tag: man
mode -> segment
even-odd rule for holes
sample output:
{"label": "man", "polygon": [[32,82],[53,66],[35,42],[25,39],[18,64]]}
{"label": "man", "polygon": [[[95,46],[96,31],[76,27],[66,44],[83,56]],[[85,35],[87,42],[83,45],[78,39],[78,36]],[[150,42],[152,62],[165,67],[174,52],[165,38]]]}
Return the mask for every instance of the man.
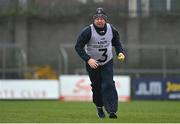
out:
{"label": "man", "polygon": [[107,23],[107,17],[103,9],[104,8],[96,8],[96,13],[93,17],[94,22],[91,25],[86,27],[81,33],[78,38],[76,43],[75,48],[78,54],[86,63],[86,69],[88,73],[91,83],[93,95],[93,101],[96,106],[99,118],[104,118],[105,114],[103,110],[104,105],[105,109],[109,115],[109,118],[117,118],[116,111],[117,113],[118,105],[118,97],[117,93],[113,79],[113,59],[112,46],[114,46],[116,51],[117,56],[120,61],[123,61],[125,58],[121,44],[119,40],[119,34],[117,31],[111,24]]}

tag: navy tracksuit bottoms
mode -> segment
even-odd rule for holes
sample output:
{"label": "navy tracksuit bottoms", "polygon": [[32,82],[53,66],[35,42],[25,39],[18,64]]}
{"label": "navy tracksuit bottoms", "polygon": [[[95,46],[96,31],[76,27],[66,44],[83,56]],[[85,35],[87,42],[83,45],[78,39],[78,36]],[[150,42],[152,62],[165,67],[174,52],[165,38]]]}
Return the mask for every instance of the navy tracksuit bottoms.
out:
{"label": "navy tracksuit bottoms", "polygon": [[91,81],[91,85],[93,94],[93,101],[96,106],[100,107],[104,106],[107,112],[109,113],[113,112],[117,112],[118,104],[118,97],[117,92],[115,86],[115,82],[113,80],[113,59],[109,61],[109,62],[102,66],[98,66],[98,68],[96,69],[92,69],[87,63],[86,67],[89,77]]}

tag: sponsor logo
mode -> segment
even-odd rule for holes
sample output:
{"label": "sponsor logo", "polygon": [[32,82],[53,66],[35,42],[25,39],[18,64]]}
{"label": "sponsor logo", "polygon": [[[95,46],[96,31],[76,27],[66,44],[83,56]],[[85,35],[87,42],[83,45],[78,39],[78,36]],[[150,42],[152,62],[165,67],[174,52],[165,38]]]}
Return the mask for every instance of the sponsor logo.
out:
{"label": "sponsor logo", "polygon": [[152,81],[148,83],[144,82],[140,82],[138,86],[138,90],[136,91],[136,95],[161,95],[162,93],[162,89],[161,82],[157,81]]}
{"label": "sponsor logo", "polygon": [[180,92],[180,83],[175,82],[167,81],[166,86],[167,86],[166,91],[167,93],[172,92]]}
{"label": "sponsor logo", "polygon": [[88,93],[92,91],[91,90],[90,84],[89,86],[87,82],[86,81],[88,80],[83,79],[78,80],[75,84],[75,87],[73,91],[74,91],[74,93],[84,92]]}

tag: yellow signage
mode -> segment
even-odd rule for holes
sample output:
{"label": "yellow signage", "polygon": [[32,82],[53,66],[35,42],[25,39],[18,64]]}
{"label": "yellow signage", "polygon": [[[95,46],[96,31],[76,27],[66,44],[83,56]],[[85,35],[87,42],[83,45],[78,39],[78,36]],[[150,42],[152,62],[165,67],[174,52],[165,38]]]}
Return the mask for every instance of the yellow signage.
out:
{"label": "yellow signage", "polygon": [[165,84],[167,85],[166,92],[180,92],[180,83],[175,82],[171,82],[169,81]]}

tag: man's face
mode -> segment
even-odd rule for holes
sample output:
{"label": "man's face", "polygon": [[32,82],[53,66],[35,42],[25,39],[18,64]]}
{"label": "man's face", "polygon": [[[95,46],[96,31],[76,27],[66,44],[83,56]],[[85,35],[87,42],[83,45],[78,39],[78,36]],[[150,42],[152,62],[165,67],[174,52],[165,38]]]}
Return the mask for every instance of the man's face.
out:
{"label": "man's face", "polygon": [[106,22],[104,19],[105,18],[100,17],[96,17],[98,18],[94,19],[94,23],[97,27],[102,28],[105,26]]}

